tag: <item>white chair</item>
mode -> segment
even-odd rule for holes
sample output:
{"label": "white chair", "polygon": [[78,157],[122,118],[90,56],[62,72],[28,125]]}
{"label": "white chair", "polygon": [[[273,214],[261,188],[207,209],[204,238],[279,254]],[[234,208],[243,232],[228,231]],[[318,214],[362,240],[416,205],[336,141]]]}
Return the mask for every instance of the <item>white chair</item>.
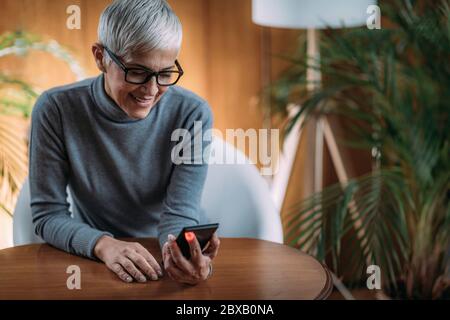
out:
{"label": "white chair", "polygon": [[34,229],[32,221],[30,202],[30,195],[29,182],[27,177],[24,183],[22,188],[19,194],[13,216],[13,242],[14,246],[23,245],[33,243],[40,243],[44,242],[41,238],[34,233]]}
{"label": "white chair", "polygon": [[[261,239],[280,243],[284,241],[279,213],[275,207],[267,183],[260,175],[256,167],[250,163],[244,154],[229,144],[218,138],[213,138],[211,152],[220,157],[225,154],[235,155],[236,164],[209,164],[208,173],[205,183],[201,204],[205,210],[208,218],[212,222],[219,222],[220,226],[218,231],[219,237],[244,237]],[[39,243],[43,242],[41,238],[35,235],[31,216],[29,183],[26,179],[18,198],[13,218],[13,242],[15,246],[33,243]],[[73,202],[68,188],[68,203]]]}

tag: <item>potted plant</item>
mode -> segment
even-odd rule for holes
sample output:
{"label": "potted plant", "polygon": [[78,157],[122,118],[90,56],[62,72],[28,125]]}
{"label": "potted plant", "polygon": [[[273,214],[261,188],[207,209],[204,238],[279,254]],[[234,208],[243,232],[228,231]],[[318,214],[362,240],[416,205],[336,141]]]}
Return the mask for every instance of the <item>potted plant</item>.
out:
{"label": "potted plant", "polygon": [[287,243],[315,255],[327,263],[330,268],[349,285],[364,285],[367,278],[366,267],[371,264],[379,266],[382,273],[382,288],[387,295],[393,298],[424,299],[450,298],[450,274],[450,118],[450,10],[448,1],[427,3],[423,2],[406,1],[380,3],[384,25],[381,30],[356,29],[324,31],[321,46],[321,69],[324,79],[322,88],[312,93],[306,91],[304,76],[308,65],[301,54],[290,59],[293,65],[270,89],[273,101],[281,111],[290,102],[300,103],[301,108],[288,127],[289,130],[302,113],[308,120],[312,116],[334,114],[345,120],[353,137],[345,142],[351,147],[364,149],[373,154],[374,167],[369,174],[353,179],[345,184],[335,184],[298,203],[283,218]]}
{"label": "potted plant", "polygon": [[[0,247],[10,246],[13,238],[9,235],[12,231],[12,218],[16,200],[28,171],[28,137],[29,119],[32,108],[40,90],[32,86],[25,81],[12,77],[2,70],[0,74],[0,224],[3,228],[1,234],[5,235],[5,239],[0,239]],[[23,56],[32,50],[44,51],[66,62],[71,70],[79,80],[85,77],[82,69],[68,51],[53,40],[43,42],[38,36],[23,32],[7,32],[0,35],[0,58],[10,55]]]}

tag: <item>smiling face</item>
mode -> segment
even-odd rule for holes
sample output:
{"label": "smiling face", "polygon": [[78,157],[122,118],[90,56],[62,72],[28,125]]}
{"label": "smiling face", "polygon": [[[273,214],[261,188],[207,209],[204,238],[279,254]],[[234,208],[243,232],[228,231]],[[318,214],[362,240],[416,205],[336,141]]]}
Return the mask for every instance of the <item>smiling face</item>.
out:
{"label": "smiling face", "polygon": [[[169,87],[165,86],[158,86],[155,76],[145,84],[132,84],[125,81],[125,72],[113,61],[108,58],[109,62],[105,64],[103,48],[97,44],[93,46],[93,53],[98,67],[104,73],[105,83],[105,90],[108,94],[121,109],[125,111],[130,118],[137,119],[143,119],[148,115],[151,109],[160,99]],[[140,68],[144,67],[153,71],[161,71],[173,67],[178,55],[178,50],[174,49],[166,49],[164,50],[156,49],[148,53],[141,55],[133,55],[127,60],[120,59],[127,68]]]}

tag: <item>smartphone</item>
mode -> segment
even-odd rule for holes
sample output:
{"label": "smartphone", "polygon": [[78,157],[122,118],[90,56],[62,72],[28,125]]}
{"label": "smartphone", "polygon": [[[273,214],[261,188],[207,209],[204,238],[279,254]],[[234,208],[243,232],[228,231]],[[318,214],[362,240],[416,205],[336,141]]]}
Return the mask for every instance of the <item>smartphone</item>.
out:
{"label": "smartphone", "polygon": [[189,259],[191,255],[190,252],[190,248],[187,239],[192,236],[192,232],[196,237],[202,250],[205,248],[216,230],[217,230],[219,226],[218,222],[213,224],[197,225],[196,226],[184,227],[178,236],[176,240],[177,244],[181,251],[184,256]]}

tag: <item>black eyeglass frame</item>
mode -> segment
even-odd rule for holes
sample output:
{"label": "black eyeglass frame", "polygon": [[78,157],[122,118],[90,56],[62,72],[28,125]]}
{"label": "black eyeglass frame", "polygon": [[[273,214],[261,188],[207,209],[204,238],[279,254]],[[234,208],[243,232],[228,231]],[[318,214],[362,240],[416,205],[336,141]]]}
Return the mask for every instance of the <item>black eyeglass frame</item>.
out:
{"label": "black eyeglass frame", "polygon": [[[179,70],[167,70],[156,72],[147,68],[141,67],[143,68],[127,68],[114,53],[112,53],[106,46],[102,46],[107,52],[113,61],[124,71],[125,75],[125,82],[133,84],[144,84],[151,80],[154,75],[156,80],[159,86],[172,86],[176,84],[184,73],[183,69],[177,60],[175,60],[175,65]],[[127,80],[128,72],[133,70],[146,71],[148,74],[143,82],[134,82]],[[169,73],[178,73],[178,78],[173,83],[169,84],[160,84],[158,78],[160,74],[166,74]]]}

